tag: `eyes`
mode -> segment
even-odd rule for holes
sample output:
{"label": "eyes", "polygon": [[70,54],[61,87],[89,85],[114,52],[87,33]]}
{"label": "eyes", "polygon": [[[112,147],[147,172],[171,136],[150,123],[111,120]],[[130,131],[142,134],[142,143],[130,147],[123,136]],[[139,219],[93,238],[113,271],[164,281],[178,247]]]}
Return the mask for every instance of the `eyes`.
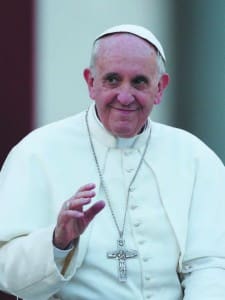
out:
{"label": "eyes", "polygon": [[[115,73],[108,73],[110,74],[106,74],[103,79],[103,84],[107,87],[115,88],[119,86],[122,83],[123,79],[119,74]],[[149,81],[147,77],[143,75],[138,75],[133,78],[132,78],[130,82],[131,86],[132,86],[137,89],[143,89],[148,87],[149,85]]]}
{"label": "eyes", "polygon": [[107,74],[104,78],[104,83],[105,83],[113,87],[113,86],[117,86],[121,81],[121,79],[119,75],[115,73],[111,73]]}
{"label": "eyes", "polygon": [[149,81],[147,77],[140,75],[141,76],[136,76],[133,80],[132,78],[132,82],[133,86],[142,87],[143,85],[143,87],[148,85],[149,83]]}

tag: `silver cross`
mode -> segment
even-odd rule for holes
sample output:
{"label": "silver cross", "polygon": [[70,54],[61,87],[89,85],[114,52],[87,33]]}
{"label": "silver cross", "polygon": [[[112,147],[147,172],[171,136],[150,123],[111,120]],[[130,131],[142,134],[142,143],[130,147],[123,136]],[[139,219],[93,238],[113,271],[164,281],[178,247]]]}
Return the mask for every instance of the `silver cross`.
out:
{"label": "silver cross", "polygon": [[107,258],[110,258],[117,259],[119,264],[118,265],[119,281],[122,282],[126,282],[127,278],[127,268],[126,261],[127,259],[136,257],[138,254],[139,253],[135,250],[126,250],[125,245],[125,240],[121,239],[120,238],[117,242],[117,245],[118,249],[114,251],[108,252],[107,253]]}

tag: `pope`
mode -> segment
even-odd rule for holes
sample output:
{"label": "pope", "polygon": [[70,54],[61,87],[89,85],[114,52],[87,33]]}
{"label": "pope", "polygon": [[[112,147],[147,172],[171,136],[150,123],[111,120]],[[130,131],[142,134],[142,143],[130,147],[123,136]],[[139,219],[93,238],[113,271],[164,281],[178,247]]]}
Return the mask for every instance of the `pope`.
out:
{"label": "pope", "polygon": [[165,69],[166,59],[162,45],[152,32],[140,25],[122,24],[108,29],[95,38],[90,63],[83,73],[92,102],[87,110],[75,115],[34,130],[11,150],[0,173],[1,226],[0,231],[0,289],[27,300],[116,299],[131,300],[143,299],[166,300],[225,300],[225,167],[216,154],[198,138],[183,130],[155,122],[150,117],[153,108],[160,103],[164,92],[169,83],[169,76]]}

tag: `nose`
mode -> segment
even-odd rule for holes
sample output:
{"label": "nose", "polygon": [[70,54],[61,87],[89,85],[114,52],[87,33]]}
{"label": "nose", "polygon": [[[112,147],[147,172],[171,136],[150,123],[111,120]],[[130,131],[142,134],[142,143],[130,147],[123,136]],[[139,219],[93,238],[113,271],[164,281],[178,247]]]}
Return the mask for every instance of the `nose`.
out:
{"label": "nose", "polygon": [[127,105],[131,104],[135,99],[134,96],[129,92],[131,91],[125,90],[121,91],[120,91],[117,96],[117,100],[123,105]]}

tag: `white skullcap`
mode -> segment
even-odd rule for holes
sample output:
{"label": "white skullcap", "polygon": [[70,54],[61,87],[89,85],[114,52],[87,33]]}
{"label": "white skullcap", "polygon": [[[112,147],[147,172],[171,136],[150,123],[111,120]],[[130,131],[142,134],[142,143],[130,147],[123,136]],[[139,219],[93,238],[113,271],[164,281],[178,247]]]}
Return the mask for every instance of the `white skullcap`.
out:
{"label": "white skullcap", "polygon": [[126,24],[122,24],[124,25],[120,25],[112,27],[106,30],[102,33],[96,37],[95,41],[107,35],[121,32],[133,34],[139,37],[144,39],[154,46],[157,49],[164,61],[166,61],[166,57],[165,56],[164,51],[161,44],[158,39],[157,39],[153,33],[144,27],[138,25]]}

